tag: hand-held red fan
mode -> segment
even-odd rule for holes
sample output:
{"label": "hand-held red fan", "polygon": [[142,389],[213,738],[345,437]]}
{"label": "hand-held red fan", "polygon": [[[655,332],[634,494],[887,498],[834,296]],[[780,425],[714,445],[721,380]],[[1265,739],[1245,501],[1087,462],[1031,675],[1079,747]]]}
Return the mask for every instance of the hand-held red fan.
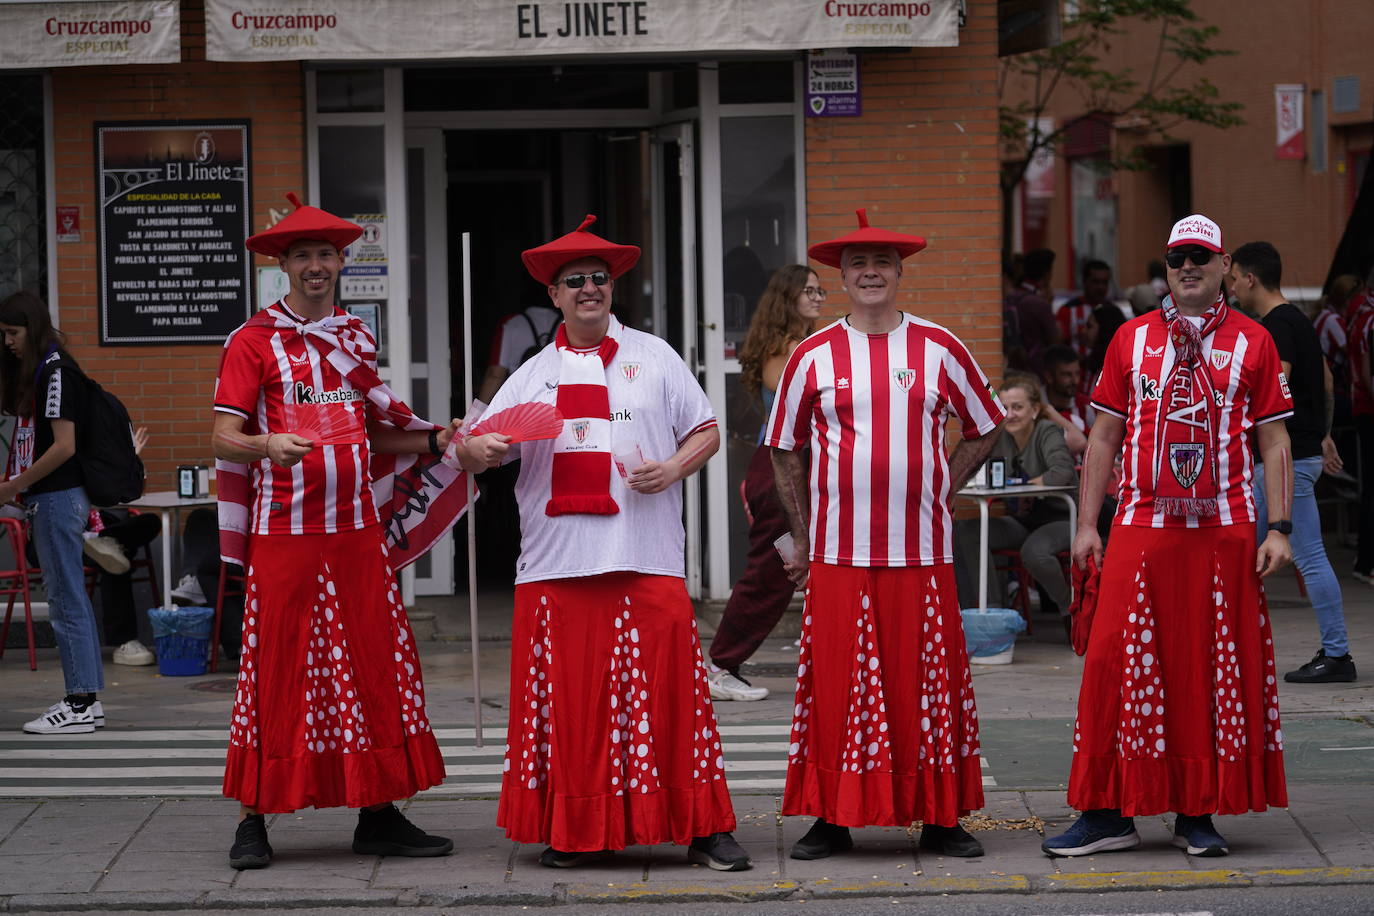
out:
{"label": "hand-held red fan", "polygon": [[365,431],[360,417],[349,403],[334,402],[322,404],[283,404],[283,412],[287,431],[311,440],[314,446],[361,444],[365,442]]}
{"label": "hand-held red fan", "polygon": [[565,419],[555,406],[541,402],[526,402],[501,411],[489,417],[483,417],[470,431],[473,436],[494,433],[510,436],[513,443],[554,438],[561,433]]}

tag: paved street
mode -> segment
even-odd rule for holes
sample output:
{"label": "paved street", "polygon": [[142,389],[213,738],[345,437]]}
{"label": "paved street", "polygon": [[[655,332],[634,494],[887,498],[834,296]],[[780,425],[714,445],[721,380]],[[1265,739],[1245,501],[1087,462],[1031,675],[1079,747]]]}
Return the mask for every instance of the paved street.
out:
{"label": "paved street", "polygon": [[[77,908],[211,911],[244,907],[299,908],[566,904],[586,913],[616,904],[700,903],[704,912],[719,912],[723,901],[779,902],[837,900],[838,912],[867,912],[913,896],[978,893],[978,912],[1239,912],[1204,895],[1244,889],[1267,903],[1330,894],[1335,912],[1356,912],[1342,888],[1374,886],[1374,590],[1346,580],[1347,614],[1363,682],[1320,686],[1281,685],[1291,808],[1220,820],[1234,852],[1228,859],[1193,860],[1168,844],[1170,817],[1140,818],[1145,845],[1134,852],[1055,861],[1039,853],[1039,841],[1071,820],[1062,791],[1069,760],[1069,737],[1081,665],[1049,617],[1018,645],[1014,665],[974,668],[984,748],[986,808],[969,820],[989,851],[983,860],[951,860],[919,853],[907,829],[856,830],[856,852],[820,862],[793,862],[785,852],[808,825],[778,816],[790,710],[791,639],[771,638],[750,669],[775,694],[761,703],[717,703],[742,842],[756,859],[753,871],[726,875],[688,865],[677,847],[634,848],[567,873],[537,866],[538,848],[511,844],[494,825],[506,710],[509,645],[501,639],[510,611],[498,595],[483,602],[484,747],[475,746],[467,643],[454,640],[467,608],[426,600],[420,610],[435,609],[438,638],[423,645],[431,713],[449,769],[449,781],[408,803],[415,822],[456,839],[456,854],[439,861],[380,859],[351,854],[352,812],[308,811],[268,819],[277,858],[268,870],[236,873],[226,865],[237,804],[217,797],[233,671],[190,678],[160,678],[155,668],[107,667],[107,727],[93,735],[53,738],[21,735],[18,725],[63,692],[55,651],[43,651],[38,672],[29,672],[17,650],[0,661],[0,690],[8,698],[0,722],[0,905],[11,911]],[[1311,657],[1316,629],[1289,573],[1270,588],[1279,665],[1286,670]]]}

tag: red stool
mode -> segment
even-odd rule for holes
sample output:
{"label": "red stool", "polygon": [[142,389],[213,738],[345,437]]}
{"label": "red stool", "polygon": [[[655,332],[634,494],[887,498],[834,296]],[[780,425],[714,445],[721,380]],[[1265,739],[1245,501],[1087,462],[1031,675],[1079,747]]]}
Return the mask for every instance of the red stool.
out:
{"label": "red stool", "polygon": [[219,570],[219,576],[215,604],[215,612],[210,639],[210,651],[209,670],[213,672],[217,671],[217,667],[220,643],[220,631],[224,598],[237,595],[246,598],[246,583],[244,574],[229,572],[229,565],[221,560]]}
{"label": "red stool", "polygon": [[[1029,606],[1029,594],[1034,585],[1033,577],[1021,562],[1019,547],[1018,548],[996,549],[991,551],[994,562],[990,574],[999,574],[1009,572],[1015,577],[1018,585],[1017,595],[1012,603],[1026,622],[1026,632],[1028,636],[1034,632]],[[1004,565],[997,565],[998,558],[1006,561]]]}
{"label": "red stool", "polygon": [[26,533],[24,525],[18,518],[0,518],[0,524],[8,538],[15,558],[16,568],[0,571],[0,595],[9,595],[3,625],[0,629],[0,657],[2,659],[7,641],[16,597],[22,597],[28,646],[29,668],[36,671],[36,647],[33,627],[30,585],[41,577],[41,571],[27,565],[26,548]]}

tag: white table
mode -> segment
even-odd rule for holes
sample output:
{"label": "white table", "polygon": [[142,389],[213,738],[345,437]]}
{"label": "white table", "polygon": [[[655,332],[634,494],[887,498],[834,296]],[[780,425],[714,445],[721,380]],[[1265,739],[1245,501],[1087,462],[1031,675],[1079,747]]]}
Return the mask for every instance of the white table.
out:
{"label": "white table", "polygon": [[979,611],[985,611],[987,606],[989,519],[989,505],[993,500],[1010,498],[1056,496],[1064,500],[1068,506],[1071,538],[1076,531],[1076,486],[1052,486],[1025,484],[998,488],[969,486],[956,492],[956,496],[972,499],[978,502],[980,517],[979,562]]}
{"label": "white table", "polygon": [[173,561],[175,543],[177,548],[175,552],[179,559],[181,523],[180,514],[182,510],[215,506],[217,501],[215,497],[183,498],[175,491],[146,492],[138,499],[125,503],[123,507],[156,512],[160,514],[163,570],[163,596],[165,609],[174,607],[171,594],[176,576]]}

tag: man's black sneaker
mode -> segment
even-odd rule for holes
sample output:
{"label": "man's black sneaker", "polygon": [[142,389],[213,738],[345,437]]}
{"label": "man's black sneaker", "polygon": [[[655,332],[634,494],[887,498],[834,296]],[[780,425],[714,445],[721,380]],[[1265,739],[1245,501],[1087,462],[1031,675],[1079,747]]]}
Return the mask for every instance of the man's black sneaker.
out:
{"label": "man's black sneaker", "polygon": [[1339,657],[1330,657],[1319,651],[1312,660],[1295,670],[1284,674],[1284,681],[1292,683],[1315,683],[1352,682],[1356,680],[1356,669],[1352,658],[1349,654]]}
{"label": "man's black sneaker", "polygon": [[813,860],[827,857],[837,852],[843,852],[853,849],[853,842],[848,828],[832,824],[818,818],[805,835],[792,846],[790,858],[801,860]]}
{"label": "man's black sneaker", "polygon": [[952,857],[980,857],[985,854],[984,849],[979,841],[970,834],[958,823],[953,826],[941,826],[930,824],[923,825],[919,841],[919,848]]}
{"label": "man's black sneaker", "polygon": [[697,864],[705,865],[712,869],[722,871],[740,871],[752,868],[752,861],[729,832],[718,832],[707,836],[694,838],[688,848],[688,861]]}
{"label": "man's black sneaker", "polygon": [[273,851],[268,840],[264,814],[251,814],[241,820],[237,826],[235,839],[229,854],[229,863],[232,868],[240,870],[266,867],[271,861]]}
{"label": "man's black sneaker", "polygon": [[539,861],[540,866],[552,868],[570,868],[581,864],[591,857],[604,855],[606,851],[597,852],[575,851],[562,851],[549,846],[540,854]]}
{"label": "man's black sneaker", "polygon": [[367,855],[413,857],[433,857],[446,855],[452,851],[454,845],[450,839],[429,835],[411,823],[395,806],[390,804],[380,810],[371,811],[365,808],[359,810],[359,818],[352,845],[353,851],[358,854]]}

